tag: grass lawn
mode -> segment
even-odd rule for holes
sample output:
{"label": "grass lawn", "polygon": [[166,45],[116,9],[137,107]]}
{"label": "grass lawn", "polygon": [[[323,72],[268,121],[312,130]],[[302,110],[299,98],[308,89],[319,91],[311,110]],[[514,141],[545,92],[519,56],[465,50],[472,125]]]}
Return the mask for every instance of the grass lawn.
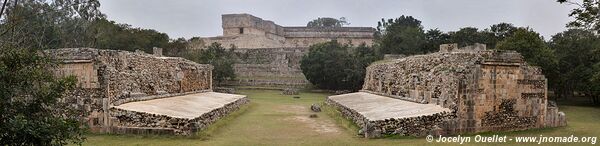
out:
{"label": "grass lawn", "polygon": [[[399,137],[376,139],[366,139],[356,136],[358,128],[348,120],[340,116],[338,112],[329,107],[323,107],[324,112],[317,113],[318,118],[309,118],[310,112],[310,105],[314,103],[322,103],[328,94],[301,92],[299,100],[287,95],[281,95],[281,91],[271,90],[240,90],[238,94],[248,95],[251,103],[230,115],[220,120],[196,136],[192,137],[185,137],[150,135],[141,136],[137,135],[123,135],[89,134],[85,145],[108,145],[112,146],[121,145],[233,145],[324,145],[332,146],[337,145],[458,145],[458,143],[429,143],[423,138]],[[511,132],[485,133],[481,135],[522,136],[568,136],[572,135],[579,136],[600,136],[600,108],[594,107],[567,105],[561,105],[560,110],[566,113],[568,120],[568,127],[563,127]],[[561,143],[564,145],[590,145],[590,143]],[[536,143],[511,143],[515,145],[539,145]],[[481,145],[482,143],[471,142],[462,145]],[[506,145],[506,143],[485,143],[493,145]],[[545,143],[541,145],[560,145],[560,143]]]}

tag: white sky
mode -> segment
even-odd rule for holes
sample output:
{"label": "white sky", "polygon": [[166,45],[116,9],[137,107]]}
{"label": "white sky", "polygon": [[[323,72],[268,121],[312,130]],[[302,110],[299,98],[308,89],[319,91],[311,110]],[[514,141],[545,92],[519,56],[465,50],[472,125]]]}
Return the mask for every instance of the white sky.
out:
{"label": "white sky", "polygon": [[378,1],[356,0],[227,0],[101,0],[101,11],[107,15],[109,19],[117,22],[130,24],[135,27],[147,28],[167,33],[171,38],[184,37],[188,39],[195,36],[216,36],[222,34],[221,21],[221,14],[236,13],[247,13],[267,20],[271,20],[282,26],[305,26],[307,22],[318,17],[346,17],[351,26],[362,26],[375,27],[381,18],[394,18],[404,15],[409,15],[421,20],[425,29],[438,28],[443,31],[455,31],[462,27],[470,26],[482,29],[501,22],[513,23],[517,26],[528,26],[540,33],[547,39],[552,35],[566,30],[565,25],[570,19],[567,14],[575,7],[571,5],[560,4],[554,0],[407,0],[384,0]]}

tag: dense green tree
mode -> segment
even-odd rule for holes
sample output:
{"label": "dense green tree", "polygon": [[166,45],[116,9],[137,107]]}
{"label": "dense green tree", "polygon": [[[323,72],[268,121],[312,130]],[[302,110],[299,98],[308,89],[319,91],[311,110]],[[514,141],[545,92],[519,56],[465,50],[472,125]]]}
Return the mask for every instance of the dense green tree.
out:
{"label": "dense green tree", "polygon": [[86,28],[89,24],[89,20],[105,17],[98,12],[99,2],[96,0],[53,0],[49,1],[35,0],[20,1],[14,0],[9,0],[4,3],[6,5],[1,16],[3,18],[0,24],[0,45],[6,45],[19,46],[25,48],[34,48],[45,49],[63,47],[76,47],[87,46],[92,39]]}
{"label": "dense green tree", "polygon": [[484,43],[486,44],[488,48],[495,48],[496,44],[499,42],[512,35],[517,28],[513,24],[507,23],[498,23],[500,24],[495,24],[484,30],[485,31],[480,32],[481,36],[484,40],[480,43]]}
{"label": "dense green tree", "polygon": [[171,40],[166,46],[162,46],[164,47],[163,53],[167,56],[178,56],[182,53],[186,51],[188,43],[191,42],[183,38],[177,38],[179,39]]}
{"label": "dense green tree", "polygon": [[[553,60],[556,57],[552,55],[553,53],[541,36],[536,32],[528,28],[520,28],[516,30],[512,36],[511,36],[498,43],[496,49],[501,50],[514,50],[522,54],[526,61],[532,64],[544,67],[546,65],[551,65],[557,61]],[[552,64],[546,64],[550,62]]]}
{"label": "dense green tree", "polygon": [[422,26],[420,21],[416,19],[411,16],[403,16],[395,19],[388,19],[387,22],[384,18],[378,23],[377,30],[374,35],[376,45],[382,53],[387,54],[406,54],[404,55],[422,54],[428,51],[422,48],[426,42],[426,37]]}
{"label": "dense green tree", "polygon": [[235,79],[234,69],[235,57],[235,46],[227,50],[218,43],[213,43],[205,49],[193,50],[188,50],[180,56],[198,63],[205,64],[209,64],[213,66],[213,70],[212,77],[216,84],[220,86],[223,81]]}
{"label": "dense green tree", "polygon": [[65,92],[74,87],[76,80],[74,77],[64,78],[58,78],[54,77],[50,67],[53,63],[47,57],[39,55],[38,50],[33,49],[15,48],[4,46],[0,48],[0,120],[0,145],[64,145],[70,142],[77,143],[82,143],[84,130],[79,121],[78,110],[71,108],[65,103],[59,102]]}
{"label": "dense green tree", "polygon": [[0,28],[0,145],[64,145],[70,142],[78,143],[82,142],[85,129],[79,122],[78,110],[71,107],[62,102],[64,93],[73,88],[76,81],[74,77],[60,78],[53,76],[53,68],[56,64],[50,57],[41,54],[41,50],[61,47],[90,45],[92,38],[85,28],[91,20],[103,17],[98,10],[99,2],[95,0],[29,0],[25,1],[5,0],[2,4]]}
{"label": "dense green tree", "polygon": [[461,47],[472,45],[476,43],[485,43],[488,41],[486,40],[487,36],[484,33],[480,32],[477,28],[471,27],[463,27],[465,28],[461,28],[457,31],[449,33],[452,42],[456,43]]}
{"label": "dense green tree", "polygon": [[592,103],[596,105],[600,105],[600,67],[600,62],[597,62],[593,67],[593,71],[594,73],[591,79],[591,83],[589,86],[591,94],[590,98],[592,99]]}
{"label": "dense green tree", "polygon": [[557,0],[557,2],[565,4],[575,5],[578,7],[574,9],[573,9],[569,15],[570,17],[574,17],[576,19],[575,20],[568,23],[567,26],[568,27],[587,29],[593,30],[597,32],[597,33],[600,32],[600,1],[598,0],[583,0],[582,3],[576,2],[569,0]]}
{"label": "dense green tree", "polygon": [[95,41],[91,47],[106,49],[126,50],[129,51],[142,50],[148,53],[151,53],[153,47],[160,47],[164,48],[169,46],[169,38],[167,34],[158,32],[158,31],[151,29],[132,28],[130,25],[124,24],[118,24],[113,21],[111,21],[104,19],[96,19],[91,25],[90,30],[96,32],[94,36]]}
{"label": "dense green tree", "polygon": [[426,42],[423,49],[427,52],[435,52],[439,50],[439,46],[442,44],[451,43],[450,36],[449,34],[443,32],[438,29],[429,29],[425,34]]}
{"label": "dense green tree", "polygon": [[590,97],[598,104],[598,97],[600,94],[600,84],[597,79],[599,73],[598,66],[600,62],[600,38],[596,35],[593,32],[579,29],[569,29],[569,30],[559,33],[553,36],[550,42],[550,45],[554,50],[558,60],[558,71],[561,75],[556,78],[557,95],[561,97],[572,97],[574,92],[577,91],[581,93],[584,93]]}
{"label": "dense green tree", "polygon": [[489,29],[486,29],[486,31],[491,32],[499,41],[504,39],[507,37],[511,36],[517,28],[513,24],[507,23],[501,23],[497,24],[491,25]]}
{"label": "dense green tree", "polygon": [[334,18],[326,17],[321,17],[307,23],[307,27],[341,27],[345,25],[349,25],[351,23],[348,23],[345,17],[342,17],[338,19]]}
{"label": "dense green tree", "polygon": [[365,71],[366,67],[372,62],[380,58],[373,49],[368,47],[364,44],[357,47],[353,47],[347,44],[341,44],[336,41],[326,42],[312,45],[308,54],[303,57],[301,61],[301,68],[305,76],[312,84],[321,89],[338,90],[351,90],[355,91],[361,88],[364,81]]}

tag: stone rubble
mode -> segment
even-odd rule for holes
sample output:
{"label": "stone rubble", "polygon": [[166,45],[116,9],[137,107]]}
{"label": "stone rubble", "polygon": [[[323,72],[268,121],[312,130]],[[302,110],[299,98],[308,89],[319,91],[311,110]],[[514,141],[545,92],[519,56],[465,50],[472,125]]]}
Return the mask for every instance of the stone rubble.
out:
{"label": "stone rubble", "polygon": [[320,105],[316,104],[312,104],[310,108],[313,112],[321,112],[321,108]]}
{"label": "stone rubble", "polygon": [[298,89],[290,88],[285,88],[284,90],[283,88],[282,94],[285,95],[299,95],[299,93]]}

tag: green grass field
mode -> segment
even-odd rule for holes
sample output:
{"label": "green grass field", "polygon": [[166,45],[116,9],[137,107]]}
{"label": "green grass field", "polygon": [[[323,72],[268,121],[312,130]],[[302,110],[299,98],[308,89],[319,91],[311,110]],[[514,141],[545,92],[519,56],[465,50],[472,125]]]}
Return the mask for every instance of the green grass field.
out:
{"label": "green grass field", "polygon": [[[111,146],[124,145],[212,145],[323,145],[331,146],[338,145],[460,145],[456,143],[428,143],[424,138],[396,137],[377,139],[366,139],[356,136],[358,128],[350,121],[340,116],[339,112],[330,107],[323,107],[324,112],[317,113],[318,118],[309,118],[311,104],[316,103],[322,104],[328,94],[322,93],[316,93],[302,92],[299,99],[291,98],[294,96],[282,95],[280,91],[272,90],[240,90],[238,94],[248,95],[252,102],[238,111],[222,119],[194,137],[184,137],[152,135],[121,135],[89,134],[84,145],[107,145]],[[568,122],[568,127],[539,129],[511,132],[484,133],[480,135],[495,135],[493,134],[512,136],[568,136],[572,135],[579,136],[600,136],[600,108],[596,107],[577,106],[570,104],[560,106],[560,110],[567,114]],[[590,145],[590,143],[545,143],[541,145]],[[536,143],[508,143],[513,145],[539,145]],[[506,145],[507,143],[482,143],[486,145]],[[481,143],[470,142],[462,145],[481,145]]]}

